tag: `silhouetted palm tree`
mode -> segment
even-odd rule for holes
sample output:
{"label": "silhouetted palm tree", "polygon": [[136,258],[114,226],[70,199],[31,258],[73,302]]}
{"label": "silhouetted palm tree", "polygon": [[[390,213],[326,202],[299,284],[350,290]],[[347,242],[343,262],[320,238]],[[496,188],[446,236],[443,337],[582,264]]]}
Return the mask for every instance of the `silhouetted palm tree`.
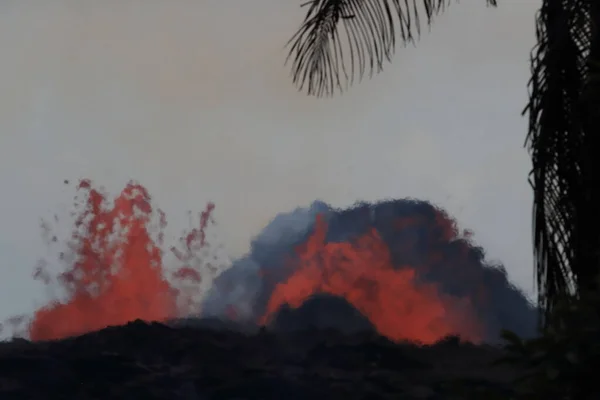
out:
{"label": "silhouetted palm tree", "polygon": [[[537,44],[532,52],[530,91],[530,99],[525,111],[529,117],[529,130],[526,141],[533,163],[530,182],[534,190],[534,255],[540,307],[551,312],[556,299],[567,293],[576,293],[584,289],[597,289],[597,276],[600,269],[600,138],[600,114],[600,64],[590,60],[600,60],[600,41],[596,32],[600,21],[600,0],[543,0],[536,22]],[[450,0],[402,0],[314,0],[304,4],[309,7],[304,22],[289,42],[294,84],[311,95],[328,96],[344,90],[356,80],[381,71],[385,62],[391,59],[398,39],[403,43],[413,42],[420,35],[420,18],[428,23],[449,4]],[[496,6],[496,0],[486,0],[488,5]]]}
{"label": "silhouetted palm tree", "polygon": [[[312,0],[301,5],[309,7],[305,19],[297,33],[288,42],[290,49],[288,60],[292,60],[292,70],[293,80],[300,90],[306,90],[309,95],[324,96],[331,96],[337,91],[342,92],[356,80],[362,79],[365,74],[372,75],[381,71],[385,61],[390,61],[398,40],[404,44],[413,42],[420,36],[422,19],[430,26],[433,18],[448,6],[451,0]],[[496,6],[496,0],[485,0],[488,5]]]}
{"label": "silhouetted palm tree", "polygon": [[593,60],[600,60],[597,26],[600,22],[599,5],[597,0],[545,0],[537,16],[536,26],[537,44],[532,53],[532,78],[530,82],[530,100],[526,110],[529,116],[529,131],[526,142],[532,158],[531,184],[534,190],[534,246],[540,305],[547,311],[551,311],[557,298],[566,293],[579,294],[584,290],[597,290],[597,278],[600,267],[600,172],[599,112],[600,98],[598,66]]}

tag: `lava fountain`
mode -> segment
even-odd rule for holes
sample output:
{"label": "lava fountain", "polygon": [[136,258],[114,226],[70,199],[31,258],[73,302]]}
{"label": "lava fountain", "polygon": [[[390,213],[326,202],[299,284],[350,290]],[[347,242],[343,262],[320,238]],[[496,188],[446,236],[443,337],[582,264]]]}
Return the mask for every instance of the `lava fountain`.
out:
{"label": "lava fountain", "polygon": [[[352,315],[351,311],[341,309],[339,303],[331,302],[330,296],[342,298],[371,322],[379,333],[393,340],[431,343],[451,334],[473,342],[497,342],[501,329],[509,329],[525,337],[535,335],[537,311],[519,289],[511,284],[502,265],[489,263],[482,248],[472,243],[472,232],[458,229],[456,222],[442,210],[427,202],[411,199],[358,204],[346,209],[336,209],[322,202],[315,202],[309,207],[278,215],[252,242],[250,252],[217,277],[203,303],[204,316],[224,316],[231,307],[240,321],[258,321],[271,327],[280,327],[279,310],[285,310],[285,320],[290,321],[294,314],[305,322],[296,321],[294,325],[309,328],[324,320],[316,303],[328,310],[338,309],[341,314]],[[340,322],[335,326],[344,331],[353,324],[364,325],[360,318],[346,322],[331,318]],[[303,307],[310,298],[310,307]]]}
{"label": "lava fountain", "polygon": [[[55,301],[36,311],[27,331],[32,340],[58,339],[125,323],[132,320],[163,321],[197,315],[275,327],[282,323],[302,327],[292,318],[350,319],[349,324],[364,326],[369,322],[378,333],[392,340],[433,343],[449,335],[457,335],[466,340],[477,342],[492,340],[502,327],[526,336],[534,329],[536,312],[520,291],[510,284],[502,267],[485,263],[483,249],[472,244],[469,232],[459,233],[455,222],[442,211],[427,202],[412,200],[395,200],[372,204],[361,204],[342,211],[317,201],[308,208],[277,216],[251,243],[251,251],[222,273],[206,259],[206,228],[212,221],[213,203],[199,214],[199,224],[181,237],[178,245],[170,248],[176,260],[176,268],[165,267],[164,236],[165,214],[151,205],[151,197],[143,186],[132,182],[109,204],[105,195],[93,187],[90,181],[83,180],[77,188],[84,196],[83,210],[77,210],[74,231],[68,244],[72,257],[61,258],[67,268],[54,280],[45,268],[38,268],[34,276],[48,285],[58,285],[66,295],[64,301]],[[202,279],[214,279],[206,296],[200,290]],[[286,310],[286,319],[277,320],[278,312]],[[337,316],[323,317],[323,310],[330,314],[342,309]]]}
{"label": "lava fountain", "polygon": [[391,339],[431,344],[449,335],[456,335],[473,342],[481,342],[482,334],[468,298],[462,299],[440,293],[435,283],[417,283],[415,270],[411,268],[395,269],[387,245],[374,229],[354,240],[342,242],[326,242],[327,225],[323,217],[318,216],[313,232],[304,245],[298,247],[295,270],[286,281],[276,284],[266,307],[266,313],[260,320],[264,325],[285,304],[295,308],[300,306],[314,294],[325,293],[344,298],[370,320],[379,333]]}
{"label": "lava fountain", "polygon": [[[32,340],[43,340],[56,339],[101,329],[107,326],[124,324],[132,320],[161,321],[187,314],[191,311],[202,273],[196,264],[191,264],[194,253],[206,246],[205,230],[214,206],[210,203],[200,217],[200,226],[181,238],[181,248],[171,247],[172,252],[183,265],[171,273],[171,279],[167,280],[162,258],[163,230],[166,224],[165,214],[158,210],[157,243],[152,239],[151,234],[153,210],[147,190],[139,184],[130,182],[110,206],[100,190],[92,188],[90,181],[82,180],[78,187],[80,193],[87,199],[75,222],[75,228],[69,245],[75,254],[72,264],[59,276],[57,282],[67,295],[67,301],[53,303],[36,311],[29,327],[29,335]],[[47,271],[39,267],[33,276],[49,285],[52,281]],[[182,290],[177,284],[187,289]]]}

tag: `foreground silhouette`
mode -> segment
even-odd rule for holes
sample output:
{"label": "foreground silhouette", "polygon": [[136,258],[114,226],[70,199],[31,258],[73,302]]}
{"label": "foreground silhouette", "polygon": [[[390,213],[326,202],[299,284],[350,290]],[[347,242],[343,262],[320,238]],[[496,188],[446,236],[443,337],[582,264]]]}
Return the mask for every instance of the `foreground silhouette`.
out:
{"label": "foreground silhouette", "polygon": [[421,347],[411,344],[396,344],[373,333],[355,333],[347,336],[333,330],[275,334],[263,329],[251,335],[237,331],[194,327],[174,327],[157,323],[148,324],[138,320],[125,326],[108,328],[76,337],[46,342],[31,342],[21,339],[0,343],[0,399],[175,399],[198,400],[245,399],[249,400],[336,399],[445,399],[450,397],[475,395],[481,391],[494,392],[507,399],[511,394],[510,381],[517,375],[513,367],[490,365],[503,353],[497,347],[461,343],[453,337],[434,345]]}

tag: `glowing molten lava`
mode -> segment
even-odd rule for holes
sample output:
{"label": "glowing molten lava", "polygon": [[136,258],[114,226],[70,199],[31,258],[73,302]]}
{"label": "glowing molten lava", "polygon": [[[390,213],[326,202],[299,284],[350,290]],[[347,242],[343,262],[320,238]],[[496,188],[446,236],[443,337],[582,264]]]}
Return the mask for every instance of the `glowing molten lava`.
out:
{"label": "glowing molten lava", "polygon": [[[199,226],[181,238],[179,246],[170,248],[180,266],[167,276],[163,263],[163,229],[167,223],[161,210],[153,210],[147,190],[141,185],[130,183],[112,203],[108,204],[104,195],[92,188],[89,181],[82,181],[79,186],[86,196],[83,210],[78,216],[70,245],[74,257],[67,265],[67,270],[59,276],[58,283],[66,293],[66,301],[52,303],[36,312],[28,330],[31,341],[57,339],[101,329],[111,325],[121,325],[133,320],[162,321],[199,312],[199,287],[204,273],[216,274],[216,268],[203,262],[198,254],[207,246],[205,231],[214,207],[211,203],[200,216]],[[318,217],[312,235],[297,249],[292,265],[293,271],[285,281],[278,280],[274,286],[264,285],[268,300],[266,307],[252,316],[267,325],[283,304],[298,307],[313,294],[324,293],[344,298],[369,319],[379,333],[393,340],[432,343],[448,335],[457,335],[477,343],[483,339],[482,329],[470,300],[473,296],[458,297],[449,295],[434,283],[425,281],[420,274],[443,259],[443,255],[430,250],[421,265],[395,266],[388,246],[375,228],[353,241],[327,242],[328,226],[324,218]],[[436,216],[436,226],[441,228],[441,240],[450,241],[455,235],[451,223]],[[418,219],[409,217],[396,224],[398,230],[406,229],[408,225],[420,223]],[[46,270],[38,268],[35,277],[50,285],[51,281]],[[402,239],[399,249],[413,247],[411,239]],[[231,306],[225,316],[236,320],[236,310]],[[461,268],[447,272],[455,275],[459,274]],[[160,217],[157,225],[152,222],[156,214]]]}
{"label": "glowing molten lava", "polygon": [[478,342],[482,339],[479,327],[471,312],[469,300],[441,294],[433,283],[418,283],[415,270],[411,268],[394,269],[387,245],[374,230],[352,242],[326,242],[327,224],[320,216],[316,222],[314,232],[303,246],[297,250],[298,263],[293,273],[287,281],[276,285],[267,305],[267,310],[261,322],[266,323],[272,318],[280,307],[286,303],[293,307],[298,307],[313,294],[326,293],[343,297],[361,312],[368,317],[380,334],[397,341],[405,340],[429,344],[449,335],[458,335],[467,340]]}
{"label": "glowing molten lava", "polygon": [[[89,181],[82,181],[78,188],[87,192],[87,202],[84,210],[76,221],[76,228],[72,238],[76,259],[59,278],[59,284],[67,293],[67,301],[62,303],[57,302],[36,312],[29,328],[30,340],[45,340],[62,338],[104,328],[111,325],[120,325],[136,319],[151,321],[161,321],[187,313],[193,293],[179,291],[165,279],[162,263],[162,232],[156,244],[151,238],[149,228],[153,213],[148,192],[141,185],[130,183],[114,201],[112,207],[107,207],[105,198],[99,191],[92,189]],[[214,206],[210,204],[201,217],[200,228],[194,230],[181,240],[185,250],[172,249],[178,259],[184,263],[190,260],[194,249],[205,245],[204,231]],[[197,284],[200,280],[200,272],[191,265],[185,265],[172,274],[175,281],[191,281]],[[42,269],[38,269],[34,277],[50,282],[47,273]],[[160,218],[159,229],[165,228],[164,214],[159,211]]]}

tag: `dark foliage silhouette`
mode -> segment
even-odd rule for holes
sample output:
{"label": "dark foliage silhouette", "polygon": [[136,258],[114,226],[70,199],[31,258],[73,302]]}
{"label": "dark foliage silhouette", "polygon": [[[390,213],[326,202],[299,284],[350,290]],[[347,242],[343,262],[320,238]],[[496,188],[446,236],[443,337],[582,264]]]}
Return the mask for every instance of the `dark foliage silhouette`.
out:
{"label": "dark foliage silhouette", "polygon": [[534,190],[534,248],[540,305],[549,313],[558,299],[568,293],[576,294],[588,289],[596,290],[596,278],[600,265],[598,250],[600,243],[598,224],[600,220],[599,198],[600,176],[600,160],[596,157],[600,146],[597,138],[599,94],[597,76],[598,66],[593,60],[597,60],[599,41],[595,26],[600,21],[597,2],[585,0],[544,1],[537,17],[537,44],[532,54],[532,77],[530,83],[530,100],[526,110],[529,117],[529,131],[526,142],[532,158],[531,184]]}
{"label": "dark foliage silhouette", "polygon": [[[429,26],[434,18],[450,4],[451,0],[359,0],[313,0],[303,4],[308,10],[302,25],[288,43],[290,47],[288,61],[292,61],[292,72],[293,82],[302,90],[306,90],[309,95],[322,96],[331,96],[337,91],[342,92],[356,80],[360,80],[366,75],[371,76],[382,71],[384,62],[391,60],[398,40],[403,44],[414,43],[421,34],[423,19]],[[488,5],[496,6],[496,0],[486,0]]]}

